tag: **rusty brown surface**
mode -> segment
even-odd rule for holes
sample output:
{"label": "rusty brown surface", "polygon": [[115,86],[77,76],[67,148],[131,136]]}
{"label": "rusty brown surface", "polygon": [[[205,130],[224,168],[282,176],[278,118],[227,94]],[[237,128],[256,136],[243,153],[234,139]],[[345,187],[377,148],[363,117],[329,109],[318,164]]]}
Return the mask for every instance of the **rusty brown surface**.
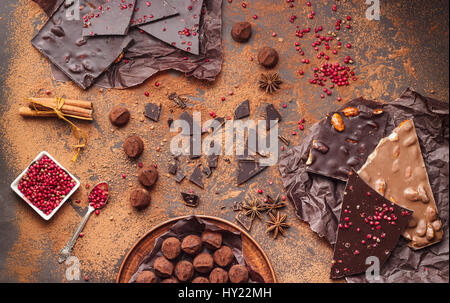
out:
{"label": "rusty brown surface", "polygon": [[[279,130],[295,144],[301,141],[310,125],[338,106],[337,97],[341,96],[344,101],[361,96],[370,99],[389,102],[396,98],[408,86],[433,97],[448,102],[448,1],[381,1],[381,21],[365,20],[365,1],[312,1],[316,16],[314,20],[308,20],[306,1],[296,1],[293,10],[283,1],[247,1],[247,8],[241,8],[241,1],[224,2],[223,44],[225,56],[222,73],[213,84],[186,78],[178,73],[163,73],[155,76],[139,87],[125,90],[102,90],[94,87],[85,92],[70,83],[63,84],[52,81],[48,63],[28,42],[46,19],[35,4],[22,0],[7,5],[0,15],[3,60],[2,65],[1,133],[0,184],[0,281],[65,282],[66,265],[57,265],[57,254],[72,234],[87,206],[87,190],[84,185],[106,179],[112,186],[112,199],[100,216],[91,218],[84,230],[85,236],[77,241],[73,254],[79,258],[82,275],[87,274],[92,282],[113,282],[123,258],[132,245],[151,228],[170,218],[191,214],[200,214],[216,216],[235,222],[231,203],[257,197],[258,187],[273,195],[283,191],[277,166],[271,167],[246,184],[237,187],[235,180],[236,164],[232,159],[231,165],[220,159],[218,168],[209,179],[205,179],[206,189],[201,190],[186,180],[179,186],[167,173],[167,154],[171,137],[166,122],[169,116],[177,117],[181,111],[173,106],[166,96],[172,92],[189,95],[194,104],[188,109],[201,111],[204,120],[212,109],[220,116],[232,116],[234,108],[243,100],[250,99],[252,118],[259,118],[258,106],[267,101],[279,107],[284,102],[288,106],[280,110],[284,118]],[[351,50],[343,49],[338,58],[348,55],[353,56],[358,80],[346,88],[334,89],[333,96],[320,99],[321,89],[308,84],[313,64],[305,67],[295,49],[295,26],[287,21],[292,14],[297,15],[296,25],[313,27],[320,25],[332,31],[335,20],[350,15],[354,21],[352,32],[341,32],[342,41],[349,41],[353,45]],[[269,256],[279,282],[329,282],[329,267],[332,256],[332,248],[295,217],[293,208],[290,204],[286,212],[291,226],[286,237],[273,240],[266,234],[263,222],[256,222],[250,233]],[[9,184],[42,149],[48,151],[83,183],[71,202],[63,206],[50,222],[45,222],[9,190]],[[25,120],[19,117],[18,110],[24,97],[41,96],[44,89],[50,89],[53,95],[94,101],[95,123],[79,123],[89,135],[88,146],[75,163],[71,163],[73,141],[67,124],[53,120]],[[160,178],[152,193],[152,205],[143,212],[137,212],[128,205],[129,189],[137,185],[136,162],[159,165]],[[256,87],[256,79],[263,70],[251,57],[256,58],[257,50],[265,45],[272,46],[280,52],[280,62],[276,69],[284,81],[282,90],[272,95],[266,95]],[[144,138],[145,152],[138,161],[129,161],[120,149],[123,141],[129,134],[139,134]],[[106,117],[109,110],[115,104],[128,105],[132,115],[131,123],[122,129],[113,128]],[[246,20],[254,24],[254,35],[247,44],[237,44],[229,35],[233,23]],[[160,123],[152,123],[142,115],[145,102],[163,103],[163,112]],[[188,208],[181,203],[180,191],[192,189],[202,197],[197,209]],[[315,63],[310,36],[299,41],[307,56]],[[303,118],[307,120],[305,133],[296,129],[297,121]],[[186,170],[189,175],[193,166],[203,160],[194,160]],[[338,3],[338,13],[332,13],[331,5]],[[305,70],[306,76],[297,75],[300,68]],[[291,130],[298,130],[299,135],[292,137]],[[150,98],[143,96],[146,89],[150,92]],[[159,88],[154,87],[155,80],[162,84]],[[231,89],[234,96],[227,96]],[[127,175],[126,179],[121,178],[122,173]],[[161,152],[154,150],[159,145]]]}

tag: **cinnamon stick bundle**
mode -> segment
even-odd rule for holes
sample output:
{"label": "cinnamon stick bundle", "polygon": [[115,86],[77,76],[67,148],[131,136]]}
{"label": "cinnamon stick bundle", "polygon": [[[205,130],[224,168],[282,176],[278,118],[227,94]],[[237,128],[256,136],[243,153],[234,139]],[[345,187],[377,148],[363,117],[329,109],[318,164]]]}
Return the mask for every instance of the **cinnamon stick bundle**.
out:
{"label": "cinnamon stick bundle", "polygon": [[[28,104],[29,109],[23,107],[19,109],[19,115],[26,117],[51,117],[58,116],[54,110],[58,107],[58,99],[54,98],[27,98],[27,100],[31,102]],[[63,105],[59,109],[62,114],[69,117],[86,120],[93,120],[93,107],[92,102],[80,100],[64,99]]]}

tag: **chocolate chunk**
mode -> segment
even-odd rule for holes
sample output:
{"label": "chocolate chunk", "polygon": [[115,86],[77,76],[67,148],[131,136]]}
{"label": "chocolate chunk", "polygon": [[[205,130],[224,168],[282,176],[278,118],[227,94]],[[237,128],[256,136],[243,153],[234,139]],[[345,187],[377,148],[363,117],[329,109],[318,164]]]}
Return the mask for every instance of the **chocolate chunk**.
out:
{"label": "chocolate chunk", "polygon": [[198,56],[200,51],[199,44],[199,27],[201,16],[201,12],[203,1],[179,0],[177,3],[176,9],[178,10],[179,14],[160,21],[139,26],[139,28],[158,39],[172,46],[193,54]]}
{"label": "chocolate chunk", "polygon": [[183,199],[185,205],[191,207],[197,207],[199,203],[199,198],[197,195],[185,193],[181,192]]}
{"label": "chocolate chunk", "polygon": [[109,118],[111,123],[114,125],[119,126],[123,126],[127,124],[129,122],[130,118],[130,114],[129,110],[125,107],[120,105],[117,105],[112,108],[109,114]]}
{"label": "chocolate chunk", "polygon": [[[181,243],[179,239],[175,237],[169,237],[163,241],[161,248],[161,251],[166,258],[170,260],[172,260],[176,258],[180,255],[181,249]],[[175,269],[175,273],[176,275],[176,271]]]}
{"label": "chocolate chunk", "polygon": [[169,127],[170,128],[174,120],[172,118],[168,118],[167,122]]}
{"label": "chocolate chunk", "polygon": [[252,222],[253,222],[251,218],[247,216],[241,211],[239,211],[235,218],[237,222],[239,222],[247,231],[251,231],[250,230],[252,226]]}
{"label": "chocolate chunk", "polygon": [[202,173],[199,166],[196,166],[192,174],[190,175],[189,180],[190,181],[196,185],[203,189],[204,187],[204,185],[202,181]]}
{"label": "chocolate chunk", "polygon": [[248,270],[245,265],[236,264],[231,267],[229,273],[229,278],[232,283],[244,283],[248,282],[249,274]]}
{"label": "chocolate chunk", "polygon": [[234,24],[231,31],[231,35],[233,39],[237,42],[246,42],[250,39],[252,32],[252,27],[250,23],[248,22],[239,22]]}
{"label": "chocolate chunk", "polygon": [[416,250],[432,245],[441,241],[443,237],[442,223],[438,217],[438,212],[417,136],[413,120],[405,120],[387,137],[382,139],[359,172],[361,178],[386,198],[399,205],[414,211],[411,221],[403,234],[404,237],[410,241],[409,246]]}
{"label": "chocolate chunk", "polygon": [[201,251],[202,247],[202,242],[200,237],[196,235],[189,235],[184,238],[182,242],[181,247],[182,250],[189,255],[195,255],[199,253]]}
{"label": "chocolate chunk", "polygon": [[[383,113],[376,115],[372,113],[383,105],[379,103],[360,98],[349,102],[336,112],[329,115],[321,127],[316,142],[316,147],[311,148],[311,157],[307,171],[344,181],[346,181],[352,168],[356,170],[360,169],[369,155],[375,148],[380,140],[385,135],[385,129],[388,117],[388,113]],[[342,110],[348,107],[354,107],[358,109],[358,114],[355,116],[346,116]]]}
{"label": "chocolate chunk", "polygon": [[188,124],[189,128],[190,129],[184,129],[184,128],[181,130],[181,134],[186,136],[190,135],[191,136],[194,134],[199,134],[201,133],[201,129],[199,125],[198,124],[194,122],[193,118],[188,112],[184,111],[178,118],[178,120],[182,120],[184,121]]}
{"label": "chocolate chunk", "polygon": [[218,161],[219,157],[218,155],[208,155],[207,158],[207,164],[209,168],[217,168]]}
{"label": "chocolate chunk", "polygon": [[224,245],[214,252],[214,259],[215,263],[221,267],[226,267],[233,261],[234,257],[234,255],[231,248],[227,246]]}
{"label": "chocolate chunk", "polygon": [[212,170],[208,167],[210,166],[203,166],[205,165],[201,166],[204,168],[202,169],[203,173],[207,176],[208,179],[211,176],[212,172]]}
{"label": "chocolate chunk", "polygon": [[58,2],[61,3],[65,0],[32,0],[35,2],[42,8],[47,15],[48,16],[50,16],[57,7],[58,9]]}
{"label": "chocolate chunk", "polygon": [[145,167],[139,170],[138,175],[138,179],[141,184],[146,187],[152,187],[156,182],[158,178],[158,173],[156,169],[152,166],[148,167]]}
{"label": "chocolate chunk", "polygon": [[178,280],[182,282],[186,282],[190,280],[191,280],[194,275],[194,267],[192,263],[186,260],[181,260],[183,261],[178,262],[176,266],[175,267],[174,273]]}
{"label": "chocolate chunk", "polygon": [[146,208],[150,205],[151,201],[151,197],[148,191],[142,188],[140,188],[132,191],[130,195],[130,200],[131,206],[139,210],[142,210]]}
{"label": "chocolate chunk", "polygon": [[68,5],[62,4],[32,40],[32,45],[37,49],[45,56],[67,76],[83,89],[90,87],[93,83],[105,70],[109,68],[128,46],[132,41],[131,37],[119,36],[109,36],[92,38],[88,39],[82,37],[83,25],[83,20],[69,20],[67,16],[71,15],[75,9],[80,9],[80,17],[90,13],[91,9],[87,0],[79,0],[80,7],[75,7],[75,1]]}
{"label": "chocolate chunk", "polygon": [[179,162],[178,160],[174,159],[169,163],[168,168],[168,172],[173,175],[176,175],[178,170]]}
{"label": "chocolate chunk", "polygon": [[176,182],[179,183],[180,183],[184,180],[185,176],[183,168],[180,168],[179,166],[177,173],[175,177]]}
{"label": "chocolate chunk", "polygon": [[249,180],[267,168],[267,166],[262,166],[256,161],[239,161],[238,164],[238,170],[237,181],[238,185],[242,184]]}
{"label": "chocolate chunk", "polygon": [[131,20],[131,26],[137,26],[156,21],[178,14],[177,10],[173,7],[165,0],[149,1],[145,0],[137,0],[135,4],[135,11]]}
{"label": "chocolate chunk", "polygon": [[90,12],[81,16],[84,22],[82,35],[90,37],[92,36],[113,35],[125,35],[127,34],[134,8],[135,0],[108,0],[107,2],[99,0],[90,0],[97,6],[94,8],[90,7]]}
{"label": "chocolate chunk", "polygon": [[156,275],[160,276],[158,277],[166,278],[171,276],[173,272],[174,267],[172,263],[164,257],[158,257],[154,262],[153,267],[155,271]]}
{"label": "chocolate chunk", "polygon": [[160,118],[161,110],[161,104],[157,105],[152,103],[147,103],[145,106],[145,108],[144,115],[148,118],[156,122],[158,122]]}
{"label": "chocolate chunk", "polygon": [[208,273],[212,270],[214,263],[213,258],[210,253],[203,252],[196,256],[193,261],[193,264],[196,271],[203,274]]}
{"label": "chocolate chunk", "polygon": [[229,278],[228,276],[228,272],[223,269],[219,267],[218,268],[214,268],[211,272],[209,276],[209,279],[210,283],[227,283]]}
{"label": "chocolate chunk", "polygon": [[242,202],[240,201],[234,201],[232,206],[232,210],[235,211],[241,211],[242,209]]}
{"label": "chocolate chunk", "polygon": [[240,104],[235,110],[234,115],[235,119],[241,119],[249,116],[250,114],[249,100],[246,100]]}
{"label": "chocolate chunk", "polygon": [[267,68],[273,68],[278,63],[279,57],[279,56],[276,50],[272,48],[268,47],[264,47],[259,51],[258,56],[258,63]]}
{"label": "chocolate chunk", "polygon": [[266,107],[266,130],[268,130],[272,127],[277,123],[282,120],[282,116],[281,115],[276,109],[273,104],[268,104]]}
{"label": "chocolate chunk", "polygon": [[155,283],[157,282],[157,278],[155,274],[151,271],[147,270],[144,270],[138,275],[136,279],[136,283]]}
{"label": "chocolate chunk", "polygon": [[201,238],[206,247],[213,250],[220,248],[222,244],[222,234],[218,232],[214,232],[208,230],[203,232]]}
{"label": "chocolate chunk", "polygon": [[144,144],[141,138],[137,136],[133,135],[131,136],[130,136],[124,141],[123,146],[124,151],[127,156],[131,158],[135,158],[139,157],[142,153],[144,149]]}
{"label": "chocolate chunk", "polygon": [[353,171],[349,176],[347,184],[344,192],[340,218],[339,223],[330,276],[334,279],[365,272],[371,264],[366,262],[368,257],[377,257],[381,268],[397,245],[400,236],[407,225],[412,215],[412,211],[404,208],[386,199],[365,183],[357,173]]}

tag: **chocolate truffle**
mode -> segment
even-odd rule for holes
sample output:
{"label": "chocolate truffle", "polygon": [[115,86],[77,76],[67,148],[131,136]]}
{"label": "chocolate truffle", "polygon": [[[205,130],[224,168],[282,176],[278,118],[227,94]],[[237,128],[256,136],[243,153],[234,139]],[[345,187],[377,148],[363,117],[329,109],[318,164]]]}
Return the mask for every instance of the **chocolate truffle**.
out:
{"label": "chocolate truffle", "polygon": [[228,272],[223,269],[219,267],[217,267],[212,270],[209,276],[209,279],[211,283],[227,283],[228,281]]}
{"label": "chocolate truffle", "polygon": [[181,260],[183,261],[178,262],[176,266],[175,267],[174,273],[178,280],[182,282],[186,282],[193,278],[194,272],[194,268],[191,262],[190,262],[186,260]]}
{"label": "chocolate truffle", "polygon": [[179,281],[174,277],[170,277],[165,279],[164,279],[160,282],[163,283],[179,283]]}
{"label": "chocolate truffle", "polygon": [[208,278],[200,276],[197,277],[192,280],[192,283],[210,283],[210,280],[209,282]]}
{"label": "chocolate truffle", "polygon": [[232,38],[237,42],[246,42],[250,39],[252,32],[252,27],[250,23],[248,22],[238,22],[233,25],[231,33]]}
{"label": "chocolate truffle", "polygon": [[229,278],[232,283],[244,283],[248,282],[248,280],[249,274],[247,269],[246,266],[238,264],[232,266],[229,272]]}
{"label": "chocolate truffle", "polygon": [[144,145],[143,141],[140,137],[133,135],[131,136],[130,136],[124,141],[123,145],[123,149],[126,155],[131,158],[135,158],[139,157],[142,153],[144,149]]}
{"label": "chocolate truffle", "polygon": [[128,109],[123,106],[117,105],[112,108],[109,114],[109,118],[112,124],[116,126],[123,126],[127,124],[129,122],[130,118],[130,113]]}
{"label": "chocolate truffle", "polygon": [[170,238],[165,239],[162,244],[161,249],[162,252],[165,257],[170,260],[174,259],[178,257],[181,251],[181,244],[179,240],[178,239],[174,237],[170,237]]}
{"label": "chocolate truffle", "polygon": [[158,257],[154,262],[153,267],[157,275],[164,278],[170,277],[172,275],[173,269],[174,267],[172,263],[164,257]]}
{"label": "chocolate truffle", "polygon": [[258,56],[258,63],[267,68],[272,68],[278,63],[279,57],[277,51],[272,48],[268,47],[264,47],[259,51]]}
{"label": "chocolate truffle", "polygon": [[202,242],[199,236],[195,235],[187,235],[183,240],[181,245],[181,249],[186,253],[190,255],[195,255],[201,251],[202,247]]}
{"label": "chocolate truffle", "polygon": [[204,243],[206,247],[210,249],[215,250],[221,247],[222,243],[222,234],[218,232],[208,231],[204,231],[201,238],[202,238],[202,242]]}
{"label": "chocolate truffle", "polygon": [[234,255],[231,249],[227,246],[222,246],[222,247],[214,252],[214,259],[215,263],[221,267],[225,267],[229,265],[233,260],[234,259]]}
{"label": "chocolate truffle", "polygon": [[157,170],[153,167],[143,167],[138,173],[138,179],[141,184],[146,187],[150,187],[154,185],[156,182],[158,178],[158,174]]}
{"label": "chocolate truffle", "polygon": [[157,278],[155,274],[151,271],[146,270],[144,271],[143,271],[138,275],[136,279],[136,283],[155,283],[157,282]]}
{"label": "chocolate truffle", "polygon": [[130,202],[133,207],[139,210],[143,210],[149,206],[151,201],[151,197],[148,191],[142,188],[137,188],[132,191],[130,195]]}
{"label": "chocolate truffle", "polygon": [[195,270],[200,273],[206,273],[210,272],[213,267],[213,262],[214,264],[213,258],[210,254],[205,252],[206,253],[201,253],[194,258],[193,263]]}

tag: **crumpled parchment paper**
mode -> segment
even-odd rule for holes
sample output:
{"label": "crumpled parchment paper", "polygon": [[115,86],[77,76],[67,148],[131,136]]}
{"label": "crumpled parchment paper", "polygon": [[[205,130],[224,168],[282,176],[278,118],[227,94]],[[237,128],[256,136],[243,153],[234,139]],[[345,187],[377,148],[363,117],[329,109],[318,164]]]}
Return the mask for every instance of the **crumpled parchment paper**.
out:
{"label": "crumpled parchment paper", "polygon": [[[387,135],[405,119],[413,119],[416,129],[427,170],[441,219],[443,223],[444,237],[440,243],[420,250],[414,251],[407,246],[407,241],[402,238],[388,260],[381,269],[379,282],[449,282],[449,173],[449,104],[425,97],[416,92],[409,87],[396,101],[382,105],[390,116],[386,131]],[[313,140],[317,135],[323,119],[311,128],[309,134],[300,145],[293,148],[282,156],[279,165],[283,183],[290,200],[295,206],[296,214],[300,219],[310,224],[311,229],[326,239],[333,245],[336,240],[338,223],[343,191],[346,183],[325,177],[308,173],[305,164]],[[364,274],[345,278],[349,282],[368,282]]]}

